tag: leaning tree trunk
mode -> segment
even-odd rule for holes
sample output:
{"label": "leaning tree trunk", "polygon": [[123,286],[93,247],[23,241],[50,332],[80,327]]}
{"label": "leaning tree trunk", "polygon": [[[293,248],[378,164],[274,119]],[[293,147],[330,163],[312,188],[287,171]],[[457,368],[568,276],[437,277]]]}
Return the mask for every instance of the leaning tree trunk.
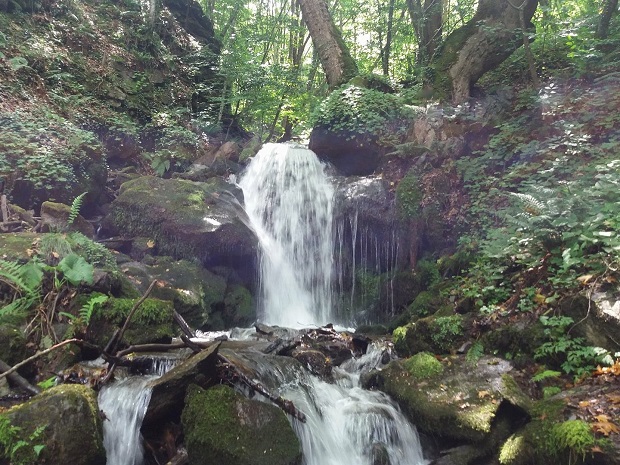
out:
{"label": "leaning tree trunk", "polygon": [[[477,11],[473,18],[460,28],[451,33],[444,42],[432,66],[435,72],[434,91],[439,96],[450,95],[456,104],[466,102],[470,95],[471,88],[480,77],[500,64],[522,45],[521,21],[519,9],[513,7],[508,0],[480,0]],[[523,18],[529,29],[533,28],[531,20],[538,5],[538,0],[515,0],[523,3]]]}
{"label": "leaning tree trunk", "polygon": [[343,40],[328,11],[327,5],[324,0],[297,0],[302,12],[302,17],[309,31],[315,49],[316,49],[330,89],[333,89],[358,74],[357,66]]}
{"label": "leaning tree trunk", "polygon": [[597,26],[596,37],[603,40],[607,39],[609,31],[610,22],[613,15],[618,9],[618,0],[605,0],[602,11],[599,18],[599,22]]}

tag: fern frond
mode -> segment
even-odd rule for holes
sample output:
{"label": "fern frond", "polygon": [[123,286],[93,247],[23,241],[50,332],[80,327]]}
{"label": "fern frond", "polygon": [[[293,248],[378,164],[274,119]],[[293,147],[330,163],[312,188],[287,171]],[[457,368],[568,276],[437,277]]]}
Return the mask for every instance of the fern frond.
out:
{"label": "fern frond", "polygon": [[518,199],[530,215],[537,216],[544,212],[546,207],[545,203],[539,200],[531,194],[508,192],[508,194]]}
{"label": "fern frond", "polygon": [[79,214],[82,205],[83,199],[87,192],[84,192],[76,197],[73,201],[71,207],[69,215],[67,221],[68,225],[74,224],[73,223]]}
{"label": "fern frond", "polygon": [[108,296],[104,295],[98,295],[90,298],[86,304],[81,307],[79,311],[79,315],[83,322],[85,326],[89,326],[88,325],[96,306],[102,304],[108,300]]}
{"label": "fern frond", "polygon": [[23,278],[23,267],[25,266],[13,261],[0,260],[0,279],[20,293],[33,293],[35,289],[31,288]]}

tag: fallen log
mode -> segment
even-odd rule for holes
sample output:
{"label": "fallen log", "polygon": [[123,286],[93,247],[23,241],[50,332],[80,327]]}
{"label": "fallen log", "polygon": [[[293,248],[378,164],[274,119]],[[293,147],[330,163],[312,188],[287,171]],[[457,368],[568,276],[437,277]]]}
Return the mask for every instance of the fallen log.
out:
{"label": "fallen log", "polygon": [[270,400],[284,411],[305,424],[306,421],[306,417],[304,413],[296,408],[293,402],[270,392],[261,384],[252,380],[243,373],[228,359],[224,356],[218,353],[218,359],[230,368],[234,370],[235,377],[249,388],[259,393]]}

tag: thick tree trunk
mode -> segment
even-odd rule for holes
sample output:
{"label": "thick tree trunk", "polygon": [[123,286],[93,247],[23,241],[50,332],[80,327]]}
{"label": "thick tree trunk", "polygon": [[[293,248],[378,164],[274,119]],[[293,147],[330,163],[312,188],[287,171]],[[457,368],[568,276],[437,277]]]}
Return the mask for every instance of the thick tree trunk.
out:
{"label": "thick tree trunk", "polygon": [[407,0],[407,6],[418,44],[418,55],[415,62],[420,66],[426,66],[432,59],[442,38],[443,10],[441,0]]}
{"label": "thick tree trunk", "polygon": [[605,0],[602,12],[599,18],[599,22],[597,28],[596,34],[597,38],[603,40],[608,37],[609,28],[612,16],[618,9],[618,0]]}
{"label": "thick tree trunk", "polygon": [[[519,10],[513,7],[508,0],[480,0],[476,14],[473,18],[446,38],[438,55],[432,66],[435,72],[434,90],[437,95],[450,95],[455,103],[463,103],[469,98],[471,88],[480,77],[500,64],[522,45],[521,20]],[[531,20],[538,5],[538,0],[523,0],[523,18],[529,29],[533,27]]]}
{"label": "thick tree trunk", "polygon": [[315,48],[317,52],[329,86],[331,90],[358,74],[357,66],[342,38],[340,32],[336,27],[328,11],[327,5],[324,0],[298,0],[302,13],[302,17],[310,33]]}

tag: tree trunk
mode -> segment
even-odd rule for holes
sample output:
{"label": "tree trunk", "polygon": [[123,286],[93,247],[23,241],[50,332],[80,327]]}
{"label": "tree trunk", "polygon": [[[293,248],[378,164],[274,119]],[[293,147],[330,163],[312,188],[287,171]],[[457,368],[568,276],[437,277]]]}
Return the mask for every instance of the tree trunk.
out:
{"label": "tree trunk", "polygon": [[416,61],[417,65],[422,66],[428,65],[435,53],[442,38],[443,8],[442,0],[407,0],[407,6],[418,44],[418,55]]}
{"label": "tree trunk", "polygon": [[327,6],[324,0],[298,0],[302,13],[302,17],[308,29],[317,52],[330,89],[333,89],[346,82],[358,73],[357,66],[342,38],[340,32],[336,27],[328,11]]}
{"label": "tree trunk", "polygon": [[599,18],[599,22],[597,27],[596,36],[597,38],[602,40],[607,39],[610,25],[611,19],[613,15],[618,9],[618,0],[605,0],[604,4],[603,9]]}
{"label": "tree trunk", "polygon": [[538,5],[538,0],[524,0],[523,11],[523,19],[521,19],[519,10],[512,7],[507,0],[480,0],[477,11],[473,18],[460,28],[451,33],[444,42],[432,66],[435,73],[434,88],[435,94],[441,97],[451,95],[453,101],[458,104],[467,101],[470,95],[471,88],[480,77],[500,64],[522,45],[521,20],[525,22],[529,29],[533,28],[531,20]]}

